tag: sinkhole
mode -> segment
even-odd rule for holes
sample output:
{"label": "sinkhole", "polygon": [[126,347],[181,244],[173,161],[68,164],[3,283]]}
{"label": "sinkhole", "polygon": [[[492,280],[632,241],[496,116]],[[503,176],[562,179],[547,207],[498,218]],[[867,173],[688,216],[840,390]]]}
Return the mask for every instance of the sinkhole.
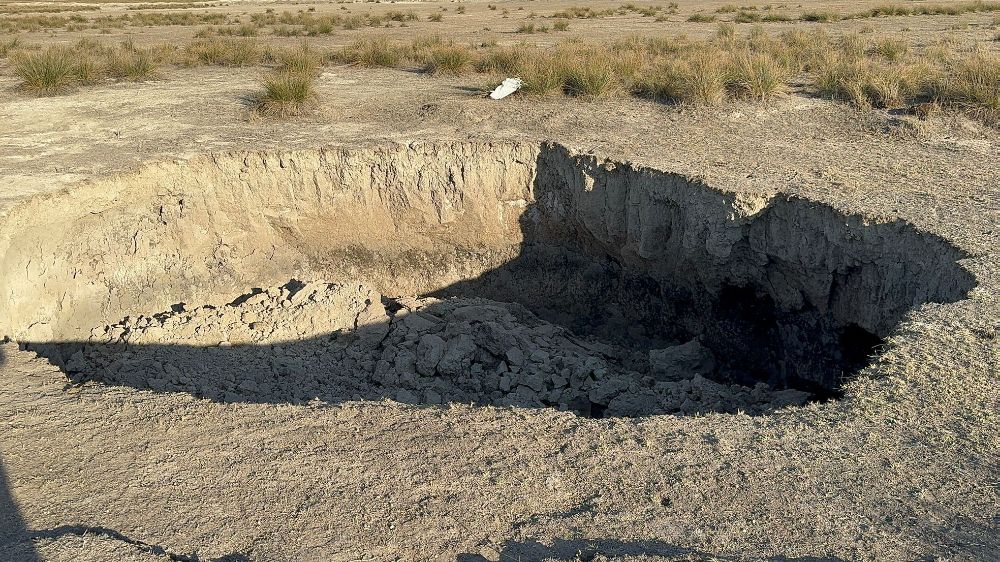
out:
{"label": "sinkhole", "polygon": [[940,238],[905,223],[848,215],[822,203],[794,197],[728,193],[684,175],[603,160],[550,143],[426,142],[280,152],[232,152],[148,165],[135,173],[88,183],[66,192],[23,202],[0,219],[3,277],[0,281],[0,332],[59,365],[70,380],[191,394],[217,401],[303,402],[389,399],[407,403],[555,408],[590,417],[737,412],[761,414],[786,406],[840,397],[842,384],[867,366],[910,311],[926,303],[950,303],[965,297],[975,280],[959,263],[964,254]]}

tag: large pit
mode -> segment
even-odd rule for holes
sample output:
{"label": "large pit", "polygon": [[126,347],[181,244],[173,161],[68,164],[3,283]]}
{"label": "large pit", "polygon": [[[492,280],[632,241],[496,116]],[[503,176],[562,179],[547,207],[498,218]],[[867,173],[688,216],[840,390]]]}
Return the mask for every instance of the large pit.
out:
{"label": "large pit", "polygon": [[844,382],[865,368],[910,311],[926,303],[949,303],[963,298],[975,282],[959,262],[965,255],[945,241],[905,223],[847,215],[821,203],[797,198],[727,193],[683,175],[599,160],[549,143],[420,143],[277,153],[228,153],[166,163],[22,203],[0,219],[0,331],[58,364],[74,382],[95,381],[166,392],[186,392],[212,400],[290,402],[390,399],[414,404],[466,404],[557,408],[592,417],[721,412],[765,413],[781,407],[837,398]]}

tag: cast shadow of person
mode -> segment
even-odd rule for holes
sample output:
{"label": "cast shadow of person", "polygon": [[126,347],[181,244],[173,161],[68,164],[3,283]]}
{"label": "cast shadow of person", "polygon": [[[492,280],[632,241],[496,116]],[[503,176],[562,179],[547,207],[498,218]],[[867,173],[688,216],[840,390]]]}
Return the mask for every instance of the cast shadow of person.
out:
{"label": "cast shadow of person", "polygon": [[[712,554],[689,548],[681,547],[657,540],[641,540],[631,541],[616,539],[597,538],[593,539],[557,539],[548,544],[533,540],[513,541],[504,544],[498,558],[499,562],[540,562],[544,561],[563,562],[591,562],[597,560],[612,561],[619,558],[658,559],[680,562],[742,562],[746,560],[758,560],[762,562],[848,562],[841,558],[829,556],[786,557],[780,556],[753,558]],[[457,556],[455,562],[488,562],[487,558],[478,554],[465,553]]]}

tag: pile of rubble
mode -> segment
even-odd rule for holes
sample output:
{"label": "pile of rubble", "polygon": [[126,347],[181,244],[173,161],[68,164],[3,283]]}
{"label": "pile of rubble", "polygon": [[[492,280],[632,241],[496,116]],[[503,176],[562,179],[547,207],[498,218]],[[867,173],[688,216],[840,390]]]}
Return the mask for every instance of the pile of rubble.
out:
{"label": "pile of rubble", "polygon": [[580,337],[563,328],[540,319],[520,305],[470,298],[440,300],[432,298],[388,299],[361,283],[292,282],[284,286],[253,293],[224,306],[176,310],[151,316],[130,317],[115,325],[100,327],[63,365],[72,378],[167,391],[177,391],[222,401],[292,402],[390,399],[413,404],[462,403],[484,405],[557,408],[588,416],[640,416],[669,413],[736,412],[758,413],[808,401],[809,394],[794,390],[774,390],[761,383],[751,388],[712,381],[717,362],[709,350],[695,340],[658,350],[632,350]]}

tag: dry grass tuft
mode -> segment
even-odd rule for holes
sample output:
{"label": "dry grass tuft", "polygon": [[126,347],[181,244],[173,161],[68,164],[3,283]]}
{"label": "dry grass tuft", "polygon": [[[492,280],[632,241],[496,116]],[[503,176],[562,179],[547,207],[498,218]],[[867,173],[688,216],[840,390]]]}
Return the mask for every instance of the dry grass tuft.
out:
{"label": "dry grass tuft", "polygon": [[468,71],[472,64],[472,55],[469,49],[464,47],[451,45],[442,45],[432,48],[426,56],[426,60],[424,70],[432,74],[444,74],[456,76],[463,74]]}
{"label": "dry grass tuft", "polygon": [[156,78],[157,65],[151,50],[147,49],[137,48],[130,43],[125,43],[116,48],[109,51],[106,60],[106,72],[109,77],[116,80],[141,81]]}
{"label": "dry grass tuft", "polygon": [[570,95],[588,98],[601,98],[622,90],[621,78],[623,73],[618,61],[612,52],[605,50],[594,50],[588,49],[568,58],[562,69],[563,85],[564,91]]}
{"label": "dry grass tuft", "polygon": [[254,110],[261,115],[272,117],[289,117],[305,114],[313,108],[317,99],[314,81],[315,77],[310,73],[285,70],[266,75],[262,81],[263,90],[253,100]]}
{"label": "dry grass tuft", "polygon": [[11,52],[21,47],[23,43],[19,37],[16,36],[8,39],[0,39],[0,59],[6,58]]}
{"label": "dry grass tuft", "polygon": [[238,38],[214,38],[196,42],[188,46],[187,53],[198,63],[211,65],[232,66],[240,67],[260,64],[264,56],[264,52],[259,43],[252,39]]}
{"label": "dry grass tuft", "polygon": [[386,38],[375,38],[359,41],[348,47],[338,57],[345,62],[351,62],[368,67],[396,67],[406,59],[404,49],[393,44]]}
{"label": "dry grass tuft", "polygon": [[528,93],[547,95],[563,91],[565,77],[565,72],[562,58],[558,53],[547,51],[526,58],[523,62],[520,69],[520,75],[524,82],[524,91]]}
{"label": "dry grass tuft", "polygon": [[76,56],[73,50],[59,45],[34,52],[18,52],[13,58],[13,71],[22,81],[21,88],[39,95],[53,95],[69,91],[76,84],[77,76]]}
{"label": "dry grass tuft", "polygon": [[734,54],[728,69],[726,80],[730,90],[737,96],[763,101],[773,98],[787,90],[788,69],[768,53],[757,53],[748,51]]}
{"label": "dry grass tuft", "polygon": [[985,52],[974,52],[958,61],[946,81],[940,88],[942,101],[959,106],[989,124],[1000,124],[1000,54]]}

